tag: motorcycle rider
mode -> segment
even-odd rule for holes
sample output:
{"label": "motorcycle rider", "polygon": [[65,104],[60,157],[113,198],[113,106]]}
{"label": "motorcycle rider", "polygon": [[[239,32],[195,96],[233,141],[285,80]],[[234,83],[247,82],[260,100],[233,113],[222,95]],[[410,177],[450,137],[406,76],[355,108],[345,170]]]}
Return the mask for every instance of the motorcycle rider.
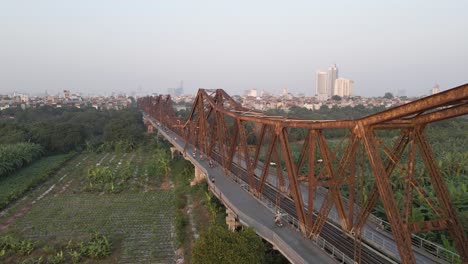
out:
{"label": "motorcycle rider", "polygon": [[278,210],[275,216],[275,223],[279,226],[283,226],[283,223],[281,218],[281,214]]}

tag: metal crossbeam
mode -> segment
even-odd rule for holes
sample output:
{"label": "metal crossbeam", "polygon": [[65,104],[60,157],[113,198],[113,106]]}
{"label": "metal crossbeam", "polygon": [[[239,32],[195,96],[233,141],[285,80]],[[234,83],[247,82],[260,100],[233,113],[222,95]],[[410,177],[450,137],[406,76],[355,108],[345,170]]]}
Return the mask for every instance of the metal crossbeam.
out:
{"label": "metal crossbeam", "polygon": [[[276,185],[277,192],[293,201],[292,213],[298,218],[300,230],[308,236],[319,235],[332,207],[336,208],[343,231],[355,234],[356,243],[361,243],[362,229],[379,200],[382,202],[402,263],[414,263],[415,259],[411,244],[412,233],[431,230],[448,230],[464,263],[468,263],[468,241],[429,144],[424,132],[425,126],[430,123],[468,114],[468,83],[458,87],[356,120],[305,120],[297,118],[270,116],[243,107],[222,90],[199,90],[187,120],[183,120],[175,114],[170,96],[145,97],[138,99],[138,105],[147,114],[183,138],[210,158],[214,153],[221,158],[223,168],[228,171],[241,167],[245,170],[245,180],[258,195],[265,193],[265,184]],[[427,219],[422,222],[411,222],[411,214],[413,207],[413,193],[424,195],[414,174],[414,162],[417,157],[423,161],[436,195],[432,200],[423,199],[438,215],[439,219]],[[324,131],[346,129],[345,146],[341,153],[332,151],[329,143],[324,136]],[[392,185],[396,171],[402,172],[405,199],[403,208],[398,207]],[[393,143],[393,148],[387,148],[375,134],[382,130],[399,130],[399,136]],[[363,202],[361,191],[363,178],[366,173],[373,179],[374,187],[368,190],[368,200]],[[298,143],[291,139],[291,129],[303,129],[304,138]],[[313,200],[319,188],[325,188],[327,194],[322,205]],[[292,155],[292,143],[301,146],[299,155]],[[355,246],[355,260],[360,261],[360,246]],[[275,175],[273,182],[268,182],[271,175]],[[277,206],[283,206],[278,199]],[[343,188],[348,188],[344,196]],[[304,200],[303,192],[308,192]]]}

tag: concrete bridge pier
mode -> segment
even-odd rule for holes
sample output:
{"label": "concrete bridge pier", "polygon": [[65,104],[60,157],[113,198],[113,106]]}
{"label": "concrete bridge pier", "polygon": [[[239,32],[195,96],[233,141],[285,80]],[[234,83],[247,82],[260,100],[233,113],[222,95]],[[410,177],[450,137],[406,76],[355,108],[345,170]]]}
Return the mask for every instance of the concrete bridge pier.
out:
{"label": "concrete bridge pier", "polygon": [[228,229],[231,231],[235,231],[237,228],[241,226],[241,224],[239,221],[237,214],[234,213],[231,209],[227,208],[226,209],[226,215],[227,213],[226,220],[226,224],[228,225]]}
{"label": "concrete bridge pier", "polygon": [[152,134],[154,133],[154,129],[155,129],[153,125],[149,122],[146,122],[145,120],[144,124],[147,128],[147,132],[148,134]]}
{"label": "concrete bridge pier", "polygon": [[190,186],[192,186],[196,185],[201,182],[206,181],[207,177],[207,175],[200,169],[196,166],[194,166],[195,170],[195,175],[194,179],[190,182]]}
{"label": "concrete bridge pier", "polygon": [[175,147],[170,147],[171,155],[171,157],[172,161],[175,157],[174,155],[178,153],[181,154],[181,152]]}

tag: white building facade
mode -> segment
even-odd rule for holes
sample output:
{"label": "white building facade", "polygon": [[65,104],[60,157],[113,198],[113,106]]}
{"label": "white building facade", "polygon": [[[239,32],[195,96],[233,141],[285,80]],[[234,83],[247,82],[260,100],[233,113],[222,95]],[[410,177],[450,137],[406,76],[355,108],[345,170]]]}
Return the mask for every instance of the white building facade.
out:
{"label": "white building facade", "polygon": [[316,76],[316,95],[318,99],[318,100],[322,101],[327,100],[329,96],[328,95],[327,87],[328,81],[328,73],[325,71],[317,71]]}
{"label": "white building facade", "polygon": [[341,97],[348,97],[352,95],[353,93],[354,85],[354,81],[349,79],[341,78],[337,78],[335,81],[335,87],[333,95],[337,95]]}
{"label": "white building facade", "polygon": [[336,64],[335,64],[331,66],[330,66],[328,70],[327,90],[328,97],[330,97],[334,95],[335,87],[335,82],[338,77],[338,70]]}

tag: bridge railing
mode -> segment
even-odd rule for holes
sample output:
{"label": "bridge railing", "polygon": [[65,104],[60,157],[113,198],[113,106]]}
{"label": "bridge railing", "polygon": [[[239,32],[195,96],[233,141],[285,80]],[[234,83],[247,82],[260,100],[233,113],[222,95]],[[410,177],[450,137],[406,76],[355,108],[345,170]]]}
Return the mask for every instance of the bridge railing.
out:
{"label": "bridge railing", "polygon": [[[423,251],[438,259],[442,260],[448,263],[461,263],[461,259],[458,254],[443,247],[433,242],[427,240],[419,236],[413,234],[411,235],[412,243],[414,247]],[[374,231],[370,228],[365,228],[363,231],[363,238],[372,243],[373,243],[380,248],[396,256],[399,256],[399,252],[394,243],[388,243],[385,239],[381,239],[380,236],[376,235],[377,231],[378,230]],[[372,222],[376,225],[380,232],[385,232],[388,236],[392,236],[390,224],[386,221],[370,213],[368,220]],[[339,224],[339,215],[334,211],[330,211],[329,218],[333,220],[335,223]],[[319,192],[323,194],[327,191],[320,186]],[[347,198],[343,198],[346,204],[349,204]],[[355,211],[359,210],[358,206],[356,206]]]}
{"label": "bridge railing", "polygon": [[239,217],[244,223],[248,223],[254,225],[255,225],[255,229],[258,234],[263,234],[265,239],[268,240],[279,248],[282,252],[292,263],[305,263],[304,259],[295,251],[291,247],[291,246],[284,242],[280,237],[273,233],[273,236],[267,236],[272,233],[270,229],[266,228],[264,225],[259,223],[254,219],[243,213],[234,205],[227,199],[223,195],[221,191],[212,183],[208,180],[208,184],[211,190],[214,194],[224,205],[237,213]]}
{"label": "bridge railing", "polygon": [[[415,234],[411,234],[412,244],[414,247],[423,251],[438,259],[442,260],[448,263],[461,263],[461,259],[458,254],[443,247],[433,242],[427,240]],[[383,250],[399,258],[399,253],[395,243],[391,243],[377,235],[378,231],[374,231],[370,228],[364,228],[363,233],[363,238]],[[390,225],[388,222],[372,214],[370,214],[368,219],[378,227],[380,232],[385,232],[387,235],[392,236]],[[338,214],[334,211],[330,211],[329,216],[331,220],[339,225],[340,223]],[[317,192],[321,195],[325,195],[327,191],[322,187],[318,187]],[[258,166],[259,169],[263,169],[265,165],[259,161]],[[348,198],[343,197],[344,202],[349,206]],[[355,205],[355,212],[359,211],[359,206]],[[277,169],[275,168],[270,168],[270,171]]]}
{"label": "bridge railing", "polygon": [[[461,263],[461,259],[459,255],[443,247],[416,235],[412,234],[411,237],[413,246],[429,254],[434,257],[449,263]],[[363,231],[363,238],[391,254],[398,257],[399,253],[394,243],[390,243],[376,234],[376,232],[369,228],[365,228]],[[386,232],[390,236],[391,232],[390,224],[386,221],[377,217],[371,213],[369,216],[369,220],[380,227],[380,231]],[[289,223],[297,228],[298,226],[298,220],[285,212],[282,212],[286,217]],[[339,218],[336,212],[330,211],[329,217],[332,221],[339,224]],[[326,194],[326,190],[324,188],[320,187],[317,192],[322,195]],[[261,195],[262,200],[272,204],[267,198]],[[259,168],[263,169],[264,165],[259,160],[258,167]],[[347,198],[344,198],[346,204],[349,204]],[[277,168],[270,168],[270,170],[274,170]],[[245,184],[247,190],[249,185]]]}
{"label": "bridge railing", "polygon": [[[273,202],[263,195],[254,196],[254,195],[250,190],[250,186],[239,178],[237,176],[233,175],[235,178],[235,182],[240,183],[241,188],[248,193],[253,196],[259,201],[264,204],[274,215],[278,209],[285,223],[289,224],[293,228],[299,231],[299,224],[298,219],[292,216],[284,211],[280,208],[274,208],[277,206]],[[311,241],[318,246],[323,250],[329,254],[340,263],[354,264],[355,263],[353,259],[349,257],[330,243],[320,236],[317,237]]]}

